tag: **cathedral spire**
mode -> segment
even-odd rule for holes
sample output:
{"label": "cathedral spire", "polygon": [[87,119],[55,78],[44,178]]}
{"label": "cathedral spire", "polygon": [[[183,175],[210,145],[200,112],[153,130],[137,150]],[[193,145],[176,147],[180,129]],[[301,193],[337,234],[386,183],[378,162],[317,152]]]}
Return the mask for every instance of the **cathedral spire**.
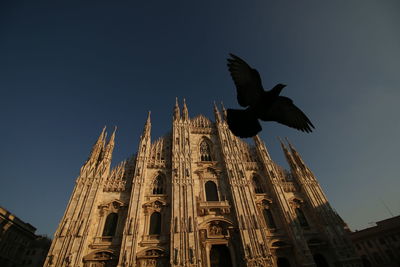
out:
{"label": "cathedral spire", "polygon": [[147,137],[151,136],[150,135],[151,129],[151,111],[149,111],[148,114],[147,120],[145,124],[142,136],[142,138]]}
{"label": "cathedral spire", "polygon": [[221,100],[221,104],[222,110],[223,118],[226,122],[227,112],[222,101]]}
{"label": "cathedral spire", "polygon": [[289,141],[288,138],[285,138],[287,142],[289,145],[290,150],[293,158],[296,162],[298,166],[304,169],[306,169],[306,166],[304,162],[297,151],[294,147]]}
{"label": "cathedral spire", "polygon": [[103,137],[102,144],[102,148],[104,149],[106,145],[107,141],[108,134],[109,133],[105,132]]}
{"label": "cathedral spire", "polygon": [[117,128],[116,125],[114,129],[114,130],[104,150],[104,155],[102,161],[102,162],[106,163],[108,167],[111,163],[112,155],[115,144],[115,136]]}
{"label": "cathedral spire", "polygon": [[178,102],[178,98],[176,96],[176,100],[174,108],[173,117],[174,120],[179,120],[180,118],[180,110]]}
{"label": "cathedral spire", "polygon": [[221,117],[219,111],[215,102],[214,100],[214,111],[216,122],[219,122],[217,123],[221,122]]}
{"label": "cathedral spire", "polygon": [[106,126],[105,125],[95,144],[93,145],[92,150],[89,157],[89,160],[97,160],[100,155],[102,150],[104,146],[104,138],[106,134],[105,132],[106,128]]}
{"label": "cathedral spire", "polygon": [[101,133],[98,138],[98,141],[102,140],[102,139],[104,136],[106,128],[106,124],[103,128],[102,132]]}
{"label": "cathedral spire", "polygon": [[106,147],[106,152],[107,150],[108,147],[113,147],[115,143],[115,136],[117,128],[117,127],[116,125],[112,134]]}
{"label": "cathedral spire", "polygon": [[258,135],[257,135],[253,137],[254,142],[256,147],[257,147],[260,152],[266,156],[265,160],[270,161],[272,160],[269,154],[264,142],[262,141]]}
{"label": "cathedral spire", "polygon": [[106,132],[106,126],[104,126],[102,131],[98,138],[98,139],[95,145],[104,146],[104,138],[105,138],[107,133]]}
{"label": "cathedral spire", "polygon": [[183,114],[182,114],[183,116],[183,120],[187,120],[189,119],[188,110],[186,104],[185,97],[183,100],[183,108],[182,110]]}
{"label": "cathedral spire", "polygon": [[293,158],[292,154],[291,154],[286,146],[280,137],[278,137],[278,139],[280,143],[282,149],[284,153],[286,159],[291,169],[294,170],[297,168],[297,165],[294,159]]}
{"label": "cathedral spire", "polygon": [[95,144],[93,145],[92,150],[90,154],[88,159],[86,161],[82,166],[80,172],[81,170],[81,174],[86,173],[91,170],[94,170],[97,166],[102,160],[103,159],[105,142],[106,132],[106,127],[105,125]]}

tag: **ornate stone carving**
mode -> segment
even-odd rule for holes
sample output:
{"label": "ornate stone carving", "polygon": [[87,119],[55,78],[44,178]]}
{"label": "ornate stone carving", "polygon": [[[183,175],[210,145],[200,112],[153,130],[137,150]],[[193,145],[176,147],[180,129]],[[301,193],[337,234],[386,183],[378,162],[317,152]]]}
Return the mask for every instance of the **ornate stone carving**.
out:
{"label": "ornate stone carving", "polygon": [[132,169],[131,163],[127,161],[123,161],[112,170],[110,174],[106,179],[104,182],[103,187],[103,191],[106,192],[122,192],[129,188],[127,186],[127,181],[128,171],[131,167]]}
{"label": "ornate stone carving", "polygon": [[48,263],[49,265],[53,265],[53,263],[54,255],[50,254],[48,257]]}
{"label": "ornate stone carving", "polygon": [[146,214],[147,214],[151,213],[155,211],[160,212],[162,208],[167,206],[167,204],[164,200],[158,199],[156,200],[155,200],[145,203],[143,206],[145,213]]}
{"label": "ornate stone carving", "polygon": [[214,222],[216,223],[211,224],[209,230],[210,235],[222,235],[222,230],[223,230],[222,226],[217,223],[219,222]]}
{"label": "ornate stone carving", "polygon": [[104,215],[112,212],[116,212],[117,213],[121,208],[125,208],[126,206],[126,204],[118,200],[115,200],[108,203],[102,204],[98,206],[99,212],[100,217],[104,216]]}
{"label": "ornate stone carving", "polygon": [[65,257],[65,260],[66,266],[71,266],[73,259],[73,255],[74,254],[70,253]]}

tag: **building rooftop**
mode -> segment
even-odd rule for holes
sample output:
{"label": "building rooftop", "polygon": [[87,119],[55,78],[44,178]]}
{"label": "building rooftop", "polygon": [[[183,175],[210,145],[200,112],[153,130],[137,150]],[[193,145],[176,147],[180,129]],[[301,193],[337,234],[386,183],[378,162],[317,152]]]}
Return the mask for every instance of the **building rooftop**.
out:
{"label": "building rooftop", "polygon": [[0,217],[2,217],[7,220],[12,222],[15,226],[19,227],[21,230],[29,232],[33,234],[35,233],[36,229],[35,227],[30,224],[23,221],[6,209],[0,206]]}
{"label": "building rooftop", "polygon": [[355,238],[362,238],[377,234],[383,231],[387,232],[394,231],[399,231],[400,227],[400,216],[397,216],[390,218],[376,222],[376,225],[371,227],[366,228],[361,230],[355,230],[357,231],[351,233],[352,237]]}

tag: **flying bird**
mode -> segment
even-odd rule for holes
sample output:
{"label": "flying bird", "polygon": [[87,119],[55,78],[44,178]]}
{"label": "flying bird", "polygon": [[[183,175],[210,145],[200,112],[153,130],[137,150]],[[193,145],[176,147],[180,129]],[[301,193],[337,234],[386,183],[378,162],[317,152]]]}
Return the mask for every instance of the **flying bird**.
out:
{"label": "flying bird", "polygon": [[263,129],[258,120],[267,121],[274,121],[307,133],[312,132],[313,125],[304,113],[296,106],[290,98],[284,96],[280,96],[281,91],[286,85],[280,83],[276,85],[269,91],[264,91],[260,76],[257,70],[250,67],[244,60],[233,54],[230,54],[231,58],[227,58],[228,64],[228,68],[237,89],[237,100],[239,105],[246,108],[241,110],[237,109],[227,109],[227,121],[229,128],[234,135],[243,138],[254,136]]}

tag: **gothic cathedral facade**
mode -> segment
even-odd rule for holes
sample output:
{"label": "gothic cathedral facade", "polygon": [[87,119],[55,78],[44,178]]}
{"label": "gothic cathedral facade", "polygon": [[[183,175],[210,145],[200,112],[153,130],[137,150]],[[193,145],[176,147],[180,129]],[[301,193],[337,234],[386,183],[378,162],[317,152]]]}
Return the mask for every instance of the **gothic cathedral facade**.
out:
{"label": "gothic cathedral facade", "polygon": [[150,113],[143,131],[136,155],[110,169],[114,144],[115,130],[107,141],[105,129],[100,135],[88,159],[82,167],[63,217],[56,232],[44,266],[100,267],[191,266],[201,267],[284,266],[360,266],[353,247],[347,234],[345,223],[331,207],[317,180],[293,146],[280,142],[290,168],[290,172],[277,165],[271,158],[265,145],[258,136],[253,138],[253,146],[232,135],[226,123],[224,107],[220,112],[214,104],[215,123],[202,115],[190,119],[185,102],[181,110],[177,102],[173,108],[172,132],[152,143]]}

